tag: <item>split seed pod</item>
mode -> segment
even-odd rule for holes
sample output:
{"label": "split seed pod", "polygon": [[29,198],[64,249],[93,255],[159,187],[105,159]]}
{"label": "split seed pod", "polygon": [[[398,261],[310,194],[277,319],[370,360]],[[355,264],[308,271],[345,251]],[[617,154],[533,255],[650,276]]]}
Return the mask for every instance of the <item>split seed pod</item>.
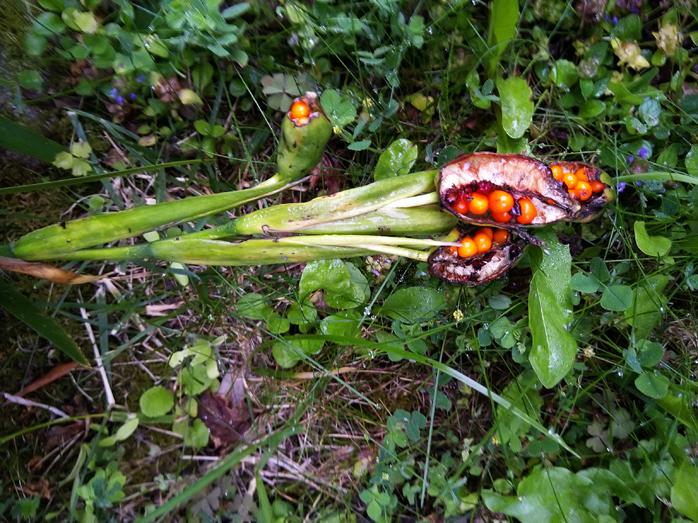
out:
{"label": "split seed pod", "polygon": [[[453,247],[441,247],[435,250],[428,258],[428,266],[431,274],[450,283],[460,284],[470,286],[478,286],[494,280],[502,276],[517,263],[521,257],[528,242],[521,238],[510,235],[505,242],[493,245],[487,252],[466,258],[459,256],[457,250]],[[459,229],[455,241],[459,242],[468,235],[469,230]]]}
{"label": "split seed pod", "polygon": [[[443,167],[439,175],[437,186],[442,207],[465,222],[514,229],[524,226],[541,226],[560,221],[587,221],[596,216],[613,197],[613,193],[607,185],[584,202],[572,197],[563,181],[556,180],[550,168],[543,162],[522,155],[482,152],[461,156]],[[601,171],[591,166],[575,162],[558,162],[562,169],[575,171],[582,169],[590,182],[601,180]]]}

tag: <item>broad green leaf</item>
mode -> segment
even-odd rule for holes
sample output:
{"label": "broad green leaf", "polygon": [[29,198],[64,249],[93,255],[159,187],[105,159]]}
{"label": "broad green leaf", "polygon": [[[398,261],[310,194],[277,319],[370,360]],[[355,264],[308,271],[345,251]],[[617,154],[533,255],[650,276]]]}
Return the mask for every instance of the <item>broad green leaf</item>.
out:
{"label": "broad green leaf", "polygon": [[184,445],[188,447],[199,448],[203,448],[208,445],[209,437],[209,429],[202,420],[197,418],[193,420],[190,426],[186,426],[183,432]]}
{"label": "broad green leaf", "polygon": [[306,300],[310,294],[320,289],[325,290],[324,300],[329,306],[339,309],[347,309],[356,307],[366,302],[370,294],[368,282],[361,272],[351,263],[337,259],[333,260],[326,260],[314,261],[307,264],[303,272],[299,285],[299,289],[301,300]]}
{"label": "broad green leaf", "polygon": [[408,174],[416,161],[418,156],[418,147],[410,141],[406,139],[399,139],[392,142],[380,156],[376,165],[374,172],[374,179],[377,181],[386,178]]}
{"label": "broad green leaf", "polygon": [[698,468],[685,459],[676,471],[674,475],[673,485],[671,489],[671,502],[674,508],[681,513],[691,518],[694,522],[698,522]]}
{"label": "broad green leaf", "polygon": [[637,342],[637,358],[640,365],[646,368],[653,368],[661,361],[664,355],[664,350],[661,344],[644,339]]}
{"label": "broad green leaf", "polygon": [[585,119],[590,120],[599,116],[606,110],[606,105],[603,101],[596,99],[586,101],[580,108],[579,115]]}
{"label": "broad green leaf", "polygon": [[632,294],[632,301],[630,306],[625,311],[625,319],[634,329],[635,338],[640,339],[647,338],[653,329],[661,322],[663,315],[662,309],[666,305],[667,299],[663,292],[669,281],[669,277],[662,274],[658,274],[647,277],[643,282],[637,284]]}
{"label": "broad green leaf", "polygon": [[442,310],[446,307],[446,302],[442,293],[432,288],[420,287],[409,287],[399,289],[388,297],[385,301],[381,310],[381,314],[390,318],[396,320],[406,323],[417,323],[427,321],[433,318]]}
{"label": "broad green leaf", "polygon": [[141,396],[139,400],[140,409],[143,414],[148,417],[158,417],[167,414],[174,407],[174,394],[169,390],[162,386],[155,386],[146,390]]}
{"label": "broad green leaf", "polygon": [[0,116],[0,148],[6,149],[18,152],[47,163],[52,163],[58,154],[65,151],[65,148],[56,142],[45,137],[24,126],[14,122],[4,117]]}
{"label": "broad green leaf", "polygon": [[570,282],[572,290],[578,291],[584,293],[593,293],[599,290],[600,284],[596,278],[590,275],[580,272],[573,274]]}
{"label": "broad green leaf", "polygon": [[576,340],[568,330],[572,317],[572,306],[570,298],[571,266],[571,257],[568,246],[558,242],[554,235],[548,233],[544,239],[546,246],[545,252],[540,248],[533,250],[531,256],[531,266],[533,270],[529,293],[529,326],[532,337],[532,346],[529,356],[529,360],[540,381],[547,388],[553,387],[570,371],[574,363],[577,349]]}
{"label": "broad green leaf", "polygon": [[657,256],[661,257],[666,255],[670,251],[672,243],[670,239],[662,236],[650,236],[647,232],[645,224],[643,221],[636,221],[634,224],[635,239],[638,247],[642,252],[650,256]]}
{"label": "broad green leaf", "polygon": [[603,308],[607,310],[621,312],[626,310],[632,305],[633,299],[633,292],[632,288],[626,285],[612,285],[605,288],[600,303]]}
{"label": "broad green leaf", "polygon": [[75,342],[54,319],[45,314],[40,310],[27,298],[16,290],[9,282],[0,280],[0,307],[32,329],[38,334],[47,340],[66,356],[79,363],[85,365],[89,363]]}
{"label": "broad green leaf", "polygon": [[525,79],[518,77],[512,77],[507,79],[498,78],[496,83],[500,98],[502,121],[502,126],[507,135],[514,139],[519,139],[525,134],[531,123],[534,110],[534,105],[531,99],[532,92]]}
{"label": "broad green leaf", "polygon": [[359,315],[353,311],[346,311],[325,317],[320,323],[320,332],[326,335],[347,337],[347,338],[359,336]]}
{"label": "broad green leaf", "polygon": [[73,22],[78,28],[81,32],[89,34],[93,34],[97,31],[98,27],[98,23],[96,18],[94,14],[90,12],[74,12],[72,18]]}
{"label": "broad green leaf", "polygon": [[300,339],[282,339],[273,343],[272,348],[272,354],[277,364],[283,368],[290,368],[294,366],[303,359],[303,355],[313,355],[319,353],[322,349],[324,345],[324,340]]}
{"label": "broad green leaf", "polygon": [[333,126],[340,129],[353,122],[356,117],[356,109],[350,98],[333,89],[328,89],[321,94],[321,105],[325,113],[330,120]]}
{"label": "broad green leaf", "polygon": [[516,29],[519,17],[519,4],[518,0],[494,0],[491,4],[491,9],[489,22],[488,41],[488,45],[492,47],[496,46],[496,49],[492,50],[488,65],[488,75],[493,77],[500,57],[506,48],[508,43],[516,36]]}
{"label": "broad green leaf", "polygon": [[178,97],[180,101],[184,105],[202,105],[203,101],[202,100],[197,93],[190,89],[182,89],[177,92]]}
{"label": "broad green leaf", "polygon": [[85,159],[89,157],[92,151],[92,149],[89,143],[85,141],[76,141],[71,144],[70,148],[70,152],[76,157]]}
{"label": "broad green leaf", "polygon": [[43,79],[39,71],[35,70],[26,70],[20,71],[17,75],[17,79],[19,84],[22,88],[35,90],[37,91],[41,91],[43,83]]}
{"label": "broad green leaf", "polygon": [[635,385],[640,392],[653,399],[660,399],[666,396],[668,392],[669,380],[657,371],[651,372],[647,371],[639,375],[635,380]]}
{"label": "broad green leaf", "polygon": [[[584,505],[584,498],[591,486],[591,481],[580,478],[567,469],[559,467],[543,468],[539,466],[519,483],[517,490],[517,496],[503,496],[492,491],[483,491],[482,496],[486,506],[493,512],[500,512],[526,522],[547,523],[559,523],[571,521],[589,523],[597,520]],[[600,491],[599,495],[610,498],[610,492]]]}

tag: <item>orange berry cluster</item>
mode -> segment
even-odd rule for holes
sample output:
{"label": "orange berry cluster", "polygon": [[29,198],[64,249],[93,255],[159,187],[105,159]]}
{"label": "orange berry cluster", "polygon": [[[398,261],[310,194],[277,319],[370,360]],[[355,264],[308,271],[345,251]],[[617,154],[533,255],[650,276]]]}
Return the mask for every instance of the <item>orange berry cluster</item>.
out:
{"label": "orange berry cluster", "polygon": [[594,193],[600,193],[604,191],[606,187],[604,183],[598,180],[591,181],[587,174],[587,170],[584,166],[572,171],[569,167],[557,164],[552,164],[551,169],[554,179],[565,184],[571,197],[581,201],[585,201],[591,198]]}
{"label": "orange berry cluster", "polygon": [[462,258],[467,258],[487,252],[492,248],[493,244],[502,245],[508,240],[509,234],[505,229],[499,229],[493,230],[488,227],[483,227],[478,229],[476,233],[472,236],[466,236],[461,239],[458,247],[451,247],[451,253]]}
{"label": "orange berry cluster", "polygon": [[308,124],[310,120],[311,110],[310,106],[305,100],[301,99],[296,99],[292,104],[288,113],[291,120],[298,126],[303,126]]}
{"label": "orange berry cluster", "polygon": [[[489,211],[491,218],[498,223],[509,223],[515,218],[516,222],[520,224],[525,225],[532,223],[537,214],[535,206],[530,198],[525,197],[519,198],[516,202],[511,193],[498,189],[492,191],[488,194],[478,191],[469,194],[463,193],[456,201],[453,207],[457,212],[463,215],[471,214],[477,216],[485,215]],[[518,204],[518,213],[511,213],[516,204]]]}

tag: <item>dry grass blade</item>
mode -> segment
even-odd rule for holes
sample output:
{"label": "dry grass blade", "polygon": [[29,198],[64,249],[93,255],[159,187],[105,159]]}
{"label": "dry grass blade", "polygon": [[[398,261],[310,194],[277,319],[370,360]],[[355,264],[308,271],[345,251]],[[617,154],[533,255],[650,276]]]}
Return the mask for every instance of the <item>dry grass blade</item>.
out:
{"label": "dry grass blade", "polygon": [[14,258],[0,256],[0,269],[4,270],[28,275],[53,282],[53,283],[74,285],[95,282],[105,277],[102,275],[82,275],[44,263],[36,262],[30,262]]}

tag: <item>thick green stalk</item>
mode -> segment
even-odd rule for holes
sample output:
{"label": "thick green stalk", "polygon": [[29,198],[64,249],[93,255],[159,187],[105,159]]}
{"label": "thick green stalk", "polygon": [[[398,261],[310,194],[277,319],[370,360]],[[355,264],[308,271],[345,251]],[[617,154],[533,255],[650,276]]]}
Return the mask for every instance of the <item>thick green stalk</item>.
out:
{"label": "thick green stalk", "polygon": [[132,247],[92,249],[67,253],[60,258],[67,260],[86,260],[117,261],[147,259],[153,259],[199,265],[209,265],[232,266],[278,264],[305,262],[314,260],[352,257],[370,254],[371,251],[355,247],[345,247],[314,245],[298,245],[267,239],[254,239],[236,243],[215,240],[197,239],[159,241]]}
{"label": "thick green stalk", "polygon": [[433,191],[435,177],[438,171],[430,170],[379,181],[365,186],[343,191],[330,196],[316,198],[306,203],[277,205],[242,216],[222,226],[187,235],[187,238],[203,238],[212,239],[255,234],[268,234],[294,232],[308,232],[323,224],[345,220],[370,213],[397,201]]}
{"label": "thick green stalk", "polygon": [[276,176],[258,187],[237,191],[194,197],[147,206],[142,206],[118,212],[100,214],[48,226],[29,233],[19,239],[12,247],[14,256],[27,260],[42,260],[60,257],[66,253],[142,234],[165,224],[193,219],[217,213],[280,191],[289,186],[287,181]]}
{"label": "thick green stalk", "polygon": [[13,246],[13,256],[27,260],[37,260],[55,258],[74,251],[142,234],[155,228],[171,223],[194,219],[221,212],[248,202],[268,196],[285,188],[302,177],[306,172],[320,161],[325,146],[332,134],[332,126],[317,103],[317,94],[308,93],[294,102],[304,104],[310,113],[302,122],[294,119],[290,113],[284,116],[282,123],[282,137],[277,155],[277,175],[251,189],[195,197],[148,206],[143,206],[115,213],[107,213],[52,225],[32,232],[19,239]]}

